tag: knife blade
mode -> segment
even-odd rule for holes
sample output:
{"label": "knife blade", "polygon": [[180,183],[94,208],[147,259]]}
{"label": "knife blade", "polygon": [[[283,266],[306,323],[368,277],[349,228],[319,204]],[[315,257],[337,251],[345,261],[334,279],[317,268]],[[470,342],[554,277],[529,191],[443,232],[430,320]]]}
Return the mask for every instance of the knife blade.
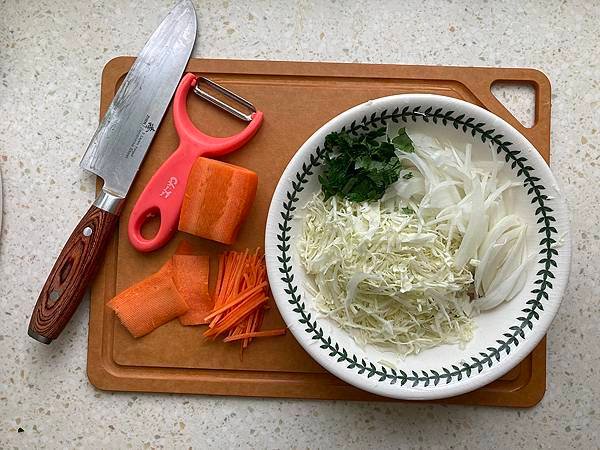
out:
{"label": "knife blade", "polygon": [[47,345],[57,338],[74,313],[91,281],[96,273],[107,245],[114,231],[125,199],[171,99],[189,59],[196,37],[196,13],[190,0],[182,0],[174,7],[148,40],[127,75],[93,136],[80,164],[82,168],[102,178],[104,183],[101,192],[68,239],[43,287],[32,314],[28,330],[31,337]]}

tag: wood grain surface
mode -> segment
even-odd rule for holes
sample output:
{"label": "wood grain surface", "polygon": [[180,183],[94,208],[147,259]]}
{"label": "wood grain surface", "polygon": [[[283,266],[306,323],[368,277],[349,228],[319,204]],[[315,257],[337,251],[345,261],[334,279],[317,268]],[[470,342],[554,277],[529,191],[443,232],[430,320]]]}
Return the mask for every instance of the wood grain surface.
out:
{"label": "wood grain surface", "polygon": [[118,220],[117,216],[102,210],[92,205],[72,233],[62,250],[42,289],[33,312],[29,326],[29,335],[35,339],[47,344],[58,337],[74,313],[81,301],[86,289],[92,281],[100,266],[108,242],[113,234]]}

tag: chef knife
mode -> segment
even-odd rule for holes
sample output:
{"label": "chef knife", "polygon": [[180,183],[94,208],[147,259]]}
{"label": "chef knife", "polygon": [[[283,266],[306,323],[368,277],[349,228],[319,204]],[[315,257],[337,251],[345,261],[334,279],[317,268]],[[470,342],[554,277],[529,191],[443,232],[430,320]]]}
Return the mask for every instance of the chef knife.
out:
{"label": "chef knife", "polygon": [[138,56],[123,82],[91,140],[80,164],[82,168],[102,178],[104,182],[101,192],[71,235],[62,250],[39,296],[30,321],[28,333],[32,338],[46,344],[57,338],[75,311],[98,269],[105,250],[115,228],[123,203],[190,57],[196,35],[196,13],[190,0],[183,0],[174,7],[152,35]]}

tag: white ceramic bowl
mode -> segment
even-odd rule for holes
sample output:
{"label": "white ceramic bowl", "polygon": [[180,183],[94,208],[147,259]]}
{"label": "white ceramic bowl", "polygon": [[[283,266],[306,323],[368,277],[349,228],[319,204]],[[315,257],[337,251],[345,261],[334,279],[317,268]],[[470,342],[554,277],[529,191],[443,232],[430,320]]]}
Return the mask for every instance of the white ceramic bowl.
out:
{"label": "white ceramic bowl", "polygon": [[[270,207],[266,230],[266,259],[270,285],[280,313],[297,340],[314,359],[334,375],[357,387],[376,394],[401,399],[434,399],[458,395],[476,389],[497,379],[514,367],[533,350],[545,334],[558,309],[568,279],[571,249],[567,212],[563,197],[547,164],[527,139],[502,119],[478,106],[449,97],[423,94],[407,94],[380,98],[357,106],[333,118],[308,139],[289,163],[278,184]],[[514,178],[521,181],[523,187],[514,200],[515,211],[528,223],[527,247],[540,255],[530,267],[527,283],[521,293],[509,302],[482,313],[475,318],[476,328],[473,339],[462,349],[455,345],[442,345],[402,359],[397,355],[372,347],[360,348],[349,335],[333,322],[320,316],[305,288],[306,275],[296,255],[296,237],[303,224],[293,216],[320,187],[318,179],[325,135],[343,129],[360,132],[361,127],[377,127],[390,120],[405,124],[408,132],[422,132],[459,145],[472,142],[474,158],[482,152],[491,152],[489,143],[512,168]],[[380,364],[381,360],[394,362],[395,370]]]}

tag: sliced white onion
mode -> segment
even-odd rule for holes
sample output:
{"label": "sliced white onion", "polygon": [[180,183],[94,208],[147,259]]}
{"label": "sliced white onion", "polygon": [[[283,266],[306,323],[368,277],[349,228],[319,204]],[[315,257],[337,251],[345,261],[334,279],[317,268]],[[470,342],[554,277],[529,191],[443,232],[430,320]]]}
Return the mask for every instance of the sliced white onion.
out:
{"label": "sliced white onion", "polygon": [[477,251],[482,241],[485,237],[487,233],[487,220],[483,206],[483,198],[480,183],[477,181],[473,183],[473,193],[471,205],[471,213],[468,226],[458,250],[455,256],[455,263],[457,267],[462,268],[472,258],[476,257]]}

